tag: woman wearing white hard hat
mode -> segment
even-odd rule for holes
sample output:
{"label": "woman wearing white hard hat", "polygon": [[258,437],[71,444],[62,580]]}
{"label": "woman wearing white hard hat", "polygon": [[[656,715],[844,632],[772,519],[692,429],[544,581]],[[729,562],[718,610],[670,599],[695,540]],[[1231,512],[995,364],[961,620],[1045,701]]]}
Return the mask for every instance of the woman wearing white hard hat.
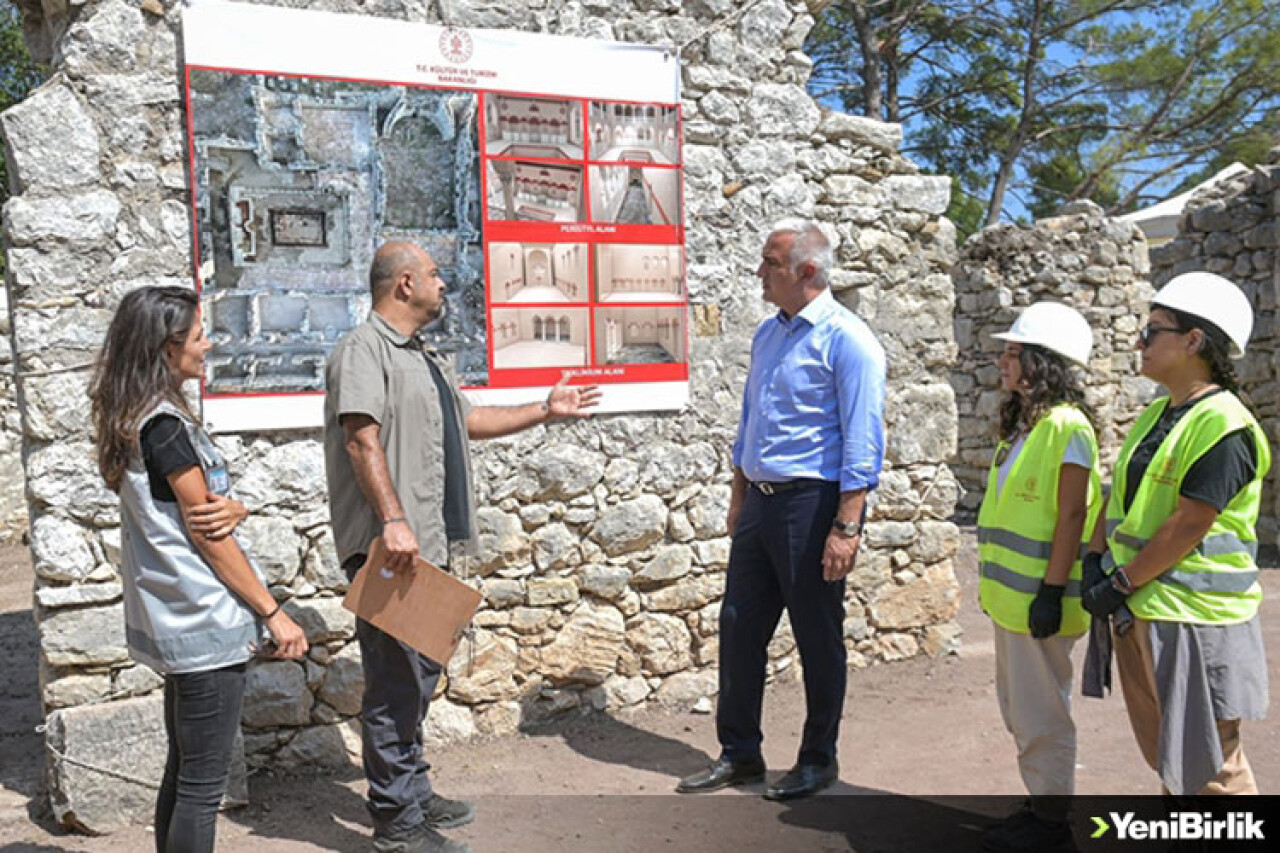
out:
{"label": "woman wearing white hard hat", "polygon": [[1257,613],[1262,594],[1255,561],[1262,480],[1270,465],[1270,444],[1240,396],[1231,358],[1243,355],[1254,318],[1247,296],[1229,280],[1204,272],[1176,276],[1157,293],[1138,343],[1142,353],[1142,374],[1162,384],[1169,393],[1153,402],[1136,421],[1117,459],[1104,525],[1100,522],[1090,545],[1084,606],[1098,619],[1113,618],[1117,666],[1131,724],[1144,758],[1159,774],[1165,790],[1175,795],[1257,793],[1254,777],[1240,743],[1240,719],[1261,719],[1267,706],[1267,668]]}
{"label": "woman wearing white hard hat", "polygon": [[999,410],[999,442],[978,518],[981,605],[995,624],[997,696],[1004,721],[1017,743],[1019,770],[1031,797],[1019,812],[983,832],[982,846],[996,851],[1043,851],[1069,842],[1064,799],[1074,793],[1076,733],[1071,713],[1072,647],[1088,629],[1090,619],[1081,606],[1079,554],[1102,504],[1096,435],[1072,365],[1087,366],[1093,338],[1088,323],[1078,312],[1063,304],[1043,302],[1026,307],[1009,331],[993,336],[1006,342],[998,361],[1002,389],[1008,393]]}

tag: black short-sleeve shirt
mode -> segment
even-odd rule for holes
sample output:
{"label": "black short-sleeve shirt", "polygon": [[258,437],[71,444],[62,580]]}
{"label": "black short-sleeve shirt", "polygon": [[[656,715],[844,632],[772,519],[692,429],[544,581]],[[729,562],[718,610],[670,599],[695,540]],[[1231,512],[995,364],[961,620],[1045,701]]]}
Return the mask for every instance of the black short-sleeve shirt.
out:
{"label": "black short-sleeve shirt", "polygon": [[[1180,489],[1181,496],[1210,505],[1220,511],[1257,475],[1257,452],[1252,435],[1247,428],[1226,435],[1192,465],[1184,477]],[[1169,406],[1135,448],[1128,463],[1124,506],[1127,511],[1131,505],[1142,477],[1159,447],[1179,420],[1205,396],[1179,406]],[[1210,394],[1222,393],[1220,389]]]}
{"label": "black short-sleeve shirt", "polygon": [[176,502],[176,497],[167,479],[169,475],[192,466],[200,466],[199,458],[180,419],[174,415],[160,414],[146,424],[139,436],[143,461],[147,471],[151,496],[156,501]]}

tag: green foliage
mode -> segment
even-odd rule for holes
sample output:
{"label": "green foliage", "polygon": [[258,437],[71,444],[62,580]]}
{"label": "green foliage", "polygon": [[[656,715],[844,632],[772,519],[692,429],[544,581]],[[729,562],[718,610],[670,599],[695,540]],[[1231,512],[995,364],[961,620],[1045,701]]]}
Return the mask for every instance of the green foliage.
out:
{"label": "green foliage", "polygon": [[[904,152],[931,170],[955,177],[958,189],[951,211],[963,235],[975,227],[974,210],[980,199],[985,223],[1007,217],[1008,197],[1033,216],[1043,216],[1071,199],[1089,198],[1116,213],[1168,195],[1174,183],[1191,184],[1235,160],[1258,163],[1277,141],[1275,116],[1280,113],[1280,2],[1265,0],[846,0],[829,5],[811,34],[808,48],[816,63],[810,91],[870,116],[904,122]],[[879,83],[875,93],[863,85],[869,76]]]}

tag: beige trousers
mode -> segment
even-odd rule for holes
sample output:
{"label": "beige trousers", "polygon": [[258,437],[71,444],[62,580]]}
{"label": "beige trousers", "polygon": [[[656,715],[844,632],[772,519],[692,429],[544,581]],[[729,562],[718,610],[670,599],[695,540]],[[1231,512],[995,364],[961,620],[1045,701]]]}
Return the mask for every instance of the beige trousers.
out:
{"label": "beige trousers", "polygon": [[[1113,635],[1118,674],[1132,729],[1143,757],[1151,768],[1159,773],[1159,747],[1161,717],[1150,636],[1149,622],[1139,619],[1123,637]],[[1240,735],[1240,720],[1216,720],[1224,761],[1223,765],[1217,776],[1198,793],[1202,795],[1241,795],[1259,793],[1251,768],[1243,750]],[[1170,793],[1162,786],[1163,793]]]}
{"label": "beige trousers", "polygon": [[1003,719],[1017,746],[1019,771],[1029,794],[1033,797],[1073,795],[1076,760],[1076,728],[1071,713],[1072,663],[1069,655],[1079,636],[1056,636],[1043,640],[1006,630],[995,624],[996,674],[997,695]]}

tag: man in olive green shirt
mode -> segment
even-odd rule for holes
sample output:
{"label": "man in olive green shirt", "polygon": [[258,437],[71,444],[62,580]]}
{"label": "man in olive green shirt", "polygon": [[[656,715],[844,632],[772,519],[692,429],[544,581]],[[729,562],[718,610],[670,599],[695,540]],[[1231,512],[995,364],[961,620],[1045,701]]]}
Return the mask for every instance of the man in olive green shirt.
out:
{"label": "man in olive green shirt", "polygon": [[[460,392],[448,361],[416,338],[417,331],[443,314],[445,285],[431,256],[414,244],[393,241],[378,249],[369,273],[373,308],[368,320],[345,336],[330,355],[326,369],[325,450],[331,516],[339,558],[350,578],[362,564],[371,540],[383,537],[391,570],[411,571],[415,556],[446,567],[451,542],[469,543],[475,539],[475,512],[467,439],[501,437],[559,417],[585,417],[600,398],[596,386],[569,387],[563,378],[542,402],[510,407],[471,407]],[[422,754],[421,727],[440,673],[440,666],[361,619],[356,622],[366,684],[361,713],[364,767],[369,786],[368,806],[374,825],[374,847],[383,853],[466,850],[435,830],[468,823],[475,813],[472,804],[448,799],[433,793]]]}

